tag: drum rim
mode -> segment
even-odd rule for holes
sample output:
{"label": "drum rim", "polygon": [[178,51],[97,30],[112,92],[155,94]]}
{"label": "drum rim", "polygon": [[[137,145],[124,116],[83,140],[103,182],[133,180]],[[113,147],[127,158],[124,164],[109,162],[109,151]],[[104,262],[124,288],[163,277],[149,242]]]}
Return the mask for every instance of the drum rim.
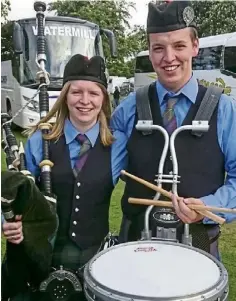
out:
{"label": "drum rim", "polygon": [[[118,297],[129,300],[148,300],[152,301],[165,300],[180,300],[178,299],[193,301],[198,300],[199,296],[203,298],[211,298],[206,300],[217,300],[212,298],[218,298],[222,296],[221,292],[225,292],[228,286],[228,273],[226,269],[222,263],[218,261],[215,257],[208,253],[192,246],[185,245],[180,243],[176,243],[167,241],[149,240],[141,240],[139,241],[128,242],[116,245],[110,248],[104,250],[95,255],[85,266],[84,273],[85,287],[88,287],[93,293],[97,293],[101,297],[109,297],[111,301],[112,295],[114,298]],[[94,277],[91,272],[91,266],[99,257],[115,248],[117,249],[123,246],[136,245],[145,244],[147,243],[161,244],[172,245],[177,246],[193,250],[206,256],[212,260],[218,267],[220,271],[220,276],[218,280],[215,284],[199,293],[186,296],[162,297],[148,297],[129,294],[124,293],[110,288],[101,283],[96,279]],[[112,299],[115,300],[121,300],[119,299]]]}

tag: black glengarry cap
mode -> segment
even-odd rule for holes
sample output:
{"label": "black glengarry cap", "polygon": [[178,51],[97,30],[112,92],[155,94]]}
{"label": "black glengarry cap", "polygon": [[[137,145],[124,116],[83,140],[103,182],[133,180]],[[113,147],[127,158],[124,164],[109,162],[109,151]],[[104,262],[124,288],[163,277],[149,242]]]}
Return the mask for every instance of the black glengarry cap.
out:
{"label": "black glengarry cap", "polygon": [[66,65],[64,70],[63,81],[63,85],[67,82],[73,80],[86,80],[96,82],[102,84],[106,89],[107,87],[107,79],[105,73],[105,63],[103,58],[99,56],[94,56],[90,59],[80,54],[75,54],[77,55],[72,56]]}
{"label": "black glengarry cap", "polygon": [[194,20],[194,11],[190,1],[177,1],[173,1],[164,3],[158,5],[151,2],[149,3],[148,8],[147,29],[147,33],[160,33],[173,31],[189,27],[196,27]]}

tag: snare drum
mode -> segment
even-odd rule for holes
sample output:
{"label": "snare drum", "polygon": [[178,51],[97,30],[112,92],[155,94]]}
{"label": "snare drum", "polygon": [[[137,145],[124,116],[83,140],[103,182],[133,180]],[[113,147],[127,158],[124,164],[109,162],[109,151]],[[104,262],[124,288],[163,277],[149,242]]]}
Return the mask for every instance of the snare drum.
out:
{"label": "snare drum", "polygon": [[224,266],[217,260],[209,254],[193,247],[171,242],[155,241],[139,241],[121,244],[105,250],[99,253],[86,265],[84,273],[84,287],[87,300],[112,301],[110,300],[125,301],[147,300],[198,301],[225,301],[228,297],[228,275]]}

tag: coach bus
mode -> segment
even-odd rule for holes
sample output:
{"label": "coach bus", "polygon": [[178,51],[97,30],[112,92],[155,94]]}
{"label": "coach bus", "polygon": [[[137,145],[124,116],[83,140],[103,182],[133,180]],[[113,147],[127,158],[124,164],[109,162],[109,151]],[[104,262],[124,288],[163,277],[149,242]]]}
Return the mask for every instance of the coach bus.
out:
{"label": "coach bus", "polygon": [[[37,35],[36,18],[27,18],[16,21],[11,21],[5,24],[2,28],[2,41],[1,84],[1,112],[7,112],[10,116],[14,116],[35,94],[39,85],[37,80],[36,75],[39,70],[36,61],[37,50],[36,47],[37,43],[36,41]],[[50,107],[51,108],[55,102],[60,92],[64,67],[72,55],[79,53],[89,58],[95,55],[104,56],[102,41],[102,35],[105,35],[109,40],[111,54],[112,58],[116,56],[116,41],[113,32],[109,30],[101,28],[96,24],[77,18],[57,16],[46,16],[45,21],[46,53],[46,70],[50,76],[50,84],[48,88]],[[39,118],[39,112],[38,95],[14,120],[14,124],[23,128],[27,128],[38,122]]]}

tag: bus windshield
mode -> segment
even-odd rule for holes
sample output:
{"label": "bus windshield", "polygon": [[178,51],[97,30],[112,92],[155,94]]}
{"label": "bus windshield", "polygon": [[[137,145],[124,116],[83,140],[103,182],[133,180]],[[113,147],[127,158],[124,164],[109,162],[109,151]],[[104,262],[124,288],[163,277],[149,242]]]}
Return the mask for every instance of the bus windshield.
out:
{"label": "bus windshield", "polygon": [[[46,69],[49,73],[51,78],[58,79],[63,77],[64,68],[69,58],[75,54],[79,53],[88,57],[95,56],[95,44],[96,36],[98,33],[98,29],[89,27],[78,23],[67,23],[51,21],[46,21],[45,31],[46,43],[46,59],[47,57]],[[37,29],[34,22],[23,23],[25,42],[24,57],[25,69],[26,69],[24,73],[28,73],[28,77],[35,78],[36,73],[38,70],[35,60],[36,60],[37,38]]]}

